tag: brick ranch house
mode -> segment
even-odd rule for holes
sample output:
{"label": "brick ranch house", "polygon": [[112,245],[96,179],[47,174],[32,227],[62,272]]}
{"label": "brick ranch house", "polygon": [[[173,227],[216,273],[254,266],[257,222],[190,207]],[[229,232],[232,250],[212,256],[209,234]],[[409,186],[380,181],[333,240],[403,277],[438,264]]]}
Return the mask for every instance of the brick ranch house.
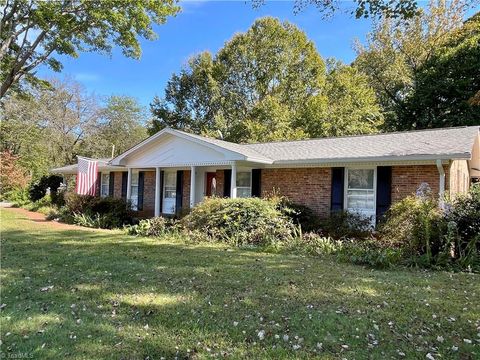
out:
{"label": "brick ranch house", "polygon": [[[434,193],[441,195],[446,191],[451,195],[467,192],[471,183],[480,177],[480,143],[479,126],[453,128],[292,141],[249,144],[238,144],[191,134],[167,128],[157,133],[120,155],[112,159],[98,159],[99,179],[97,193],[101,196],[121,197],[129,201],[140,217],[146,217],[175,214],[192,207],[208,196],[234,197],[265,196],[274,192],[288,197],[292,202],[308,206],[320,216],[325,218],[332,211],[343,210],[354,211],[377,219],[395,202],[415,192],[421,183],[428,183]],[[66,177],[76,174],[77,164],[51,170]]]}

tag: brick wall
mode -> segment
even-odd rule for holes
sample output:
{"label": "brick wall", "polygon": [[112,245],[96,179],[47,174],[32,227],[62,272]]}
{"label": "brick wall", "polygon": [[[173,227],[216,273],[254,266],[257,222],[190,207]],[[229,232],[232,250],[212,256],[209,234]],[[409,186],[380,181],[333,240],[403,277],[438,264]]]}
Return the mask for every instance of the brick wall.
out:
{"label": "brick wall", "polygon": [[155,189],[156,175],[155,171],[145,171],[144,176],[144,194],[143,207],[144,211],[152,211],[152,215],[153,214],[155,203]]}
{"label": "brick wall", "polygon": [[326,217],[330,214],[331,191],[331,168],[284,168],[280,169],[262,169],[261,180],[262,197],[274,192],[287,197],[294,203],[301,204],[309,207],[322,217]]}
{"label": "brick wall", "polygon": [[122,192],[122,180],[123,172],[114,172],[114,188],[113,197],[116,198],[121,198]]}
{"label": "brick wall", "polygon": [[190,206],[190,191],[191,175],[191,171],[186,169],[183,173],[183,189],[182,208],[187,210]]}
{"label": "brick wall", "polygon": [[[421,183],[428,183],[434,194],[438,194],[439,190],[439,173],[436,165],[409,165],[407,166],[392,166],[392,203],[397,202],[405,197],[415,193]],[[446,191],[449,187],[449,170],[448,166],[444,165],[446,177],[445,182]]]}

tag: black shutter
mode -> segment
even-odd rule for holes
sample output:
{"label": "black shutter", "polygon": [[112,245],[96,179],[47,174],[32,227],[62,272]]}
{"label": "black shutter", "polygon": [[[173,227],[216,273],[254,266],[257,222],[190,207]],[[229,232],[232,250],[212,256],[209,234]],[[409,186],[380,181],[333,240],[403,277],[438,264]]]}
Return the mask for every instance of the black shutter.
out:
{"label": "black shutter", "polygon": [[121,194],[121,198],[124,200],[126,200],[127,193],[128,177],[128,172],[122,172],[122,181]]}
{"label": "black shutter", "polygon": [[164,171],[160,171],[160,215],[163,211],[163,196],[164,178]]}
{"label": "black shutter", "polygon": [[114,172],[110,172],[109,177],[109,196],[113,197],[114,195],[114,178],[115,174]]}
{"label": "black shutter", "polygon": [[177,214],[181,213],[182,208],[183,192],[183,179],[184,171],[182,170],[178,170],[176,176],[176,205],[175,209]]}
{"label": "black shutter", "polygon": [[137,210],[139,211],[143,210],[144,194],[144,180],[145,172],[141,171],[140,170],[138,177],[138,201]]}
{"label": "black shutter", "polygon": [[331,212],[343,211],[344,205],[344,167],[338,167],[332,168],[332,172],[331,195]]}
{"label": "black shutter", "polygon": [[377,185],[376,192],[377,190],[376,199],[376,217],[377,223],[389,208],[391,204],[391,186],[392,168],[389,166],[378,166],[377,169]]}
{"label": "black shutter", "polygon": [[96,196],[100,196],[101,194],[101,186],[102,174],[101,172],[97,172],[97,180],[95,186],[95,194]]}
{"label": "black shutter", "polygon": [[228,170],[224,170],[224,183],[223,196],[226,197],[230,197],[231,187],[231,180],[232,170],[230,169],[226,169]]}
{"label": "black shutter", "polygon": [[252,169],[252,186],[251,193],[252,197],[261,197],[261,169]]}

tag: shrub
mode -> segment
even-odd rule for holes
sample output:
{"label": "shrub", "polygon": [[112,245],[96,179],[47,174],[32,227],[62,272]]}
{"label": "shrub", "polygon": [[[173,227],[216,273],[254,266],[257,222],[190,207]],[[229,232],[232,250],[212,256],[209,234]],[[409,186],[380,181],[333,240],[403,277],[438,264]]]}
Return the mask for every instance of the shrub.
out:
{"label": "shrub", "polygon": [[293,232],[294,226],[290,219],[286,216],[278,209],[277,202],[258,198],[241,198],[233,199],[209,198],[202,202],[192,209],[193,210],[180,221],[187,231],[199,231],[205,233],[206,236],[214,240],[232,243],[238,245],[267,245],[283,241],[291,237]]}
{"label": "shrub", "polygon": [[147,236],[158,237],[166,234],[175,229],[176,225],[176,220],[168,218],[162,217],[153,217],[155,218],[140,220],[138,224],[125,226],[125,230],[129,235],[142,236]]}
{"label": "shrub", "polygon": [[63,180],[62,177],[55,175],[42,176],[38,181],[32,183],[29,188],[29,197],[32,202],[38,201],[43,198],[46,194],[48,189],[50,189],[50,193],[55,197],[58,189],[61,184]]}
{"label": "shrub", "polygon": [[29,203],[30,203],[29,194],[28,196],[28,191],[25,187],[21,189],[15,189],[2,194],[2,199],[12,202],[14,206],[21,207]]}
{"label": "shrub", "polygon": [[343,238],[354,238],[359,239],[367,237],[371,234],[373,229],[371,219],[360,214],[343,211],[332,213],[330,217],[322,221],[322,234],[338,239]]}
{"label": "shrub", "polygon": [[279,209],[287,216],[291,219],[294,224],[299,225],[304,232],[312,232],[320,230],[320,219],[316,213],[310,208],[306,206],[290,202],[289,200],[284,199],[279,202]]}
{"label": "shrub", "polygon": [[443,236],[445,224],[442,217],[442,214],[438,206],[438,202],[430,196],[409,196],[393,205],[387,214],[386,221],[383,225],[381,231],[385,239],[393,246],[399,246],[403,248],[406,256],[414,256],[425,255],[428,262],[444,248],[444,243]]}
{"label": "shrub", "polygon": [[354,241],[348,240],[343,242],[343,245],[338,253],[339,260],[348,262],[360,265],[364,265],[375,268],[387,268],[401,263],[403,256],[402,250],[397,248],[381,246],[383,245],[375,239],[371,240],[367,240]]}
{"label": "shrub", "polygon": [[97,227],[104,228],[117,228],[132,222],[132,213],[124,200],[110,197],[96,197],[88,195],[80,195],[72,193],[65,194],[65,205],[60,214],[61,219],[69,220],[79,224],[93,224]]}
{"label": "shrub", "polygon": [[335,254],[339,252],[343,245],[342,241],[336,240],[329,237],[324,237],[316,233],[308,232],[294,237],[286,242],[284,246],[285,249],[296,253],[312,255],[331,255]]}

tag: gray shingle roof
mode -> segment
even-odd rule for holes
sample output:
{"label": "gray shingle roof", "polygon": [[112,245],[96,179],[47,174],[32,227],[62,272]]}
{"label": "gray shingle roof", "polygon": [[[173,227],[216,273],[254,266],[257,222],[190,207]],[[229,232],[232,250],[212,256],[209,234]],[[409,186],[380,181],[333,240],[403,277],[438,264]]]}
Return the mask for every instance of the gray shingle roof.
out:
{"label": "gray shingle roof", "polygon": [[[53,173],[66,174],[76,174],[77,170],[77,164],[72,164],[74,165],[69,165],[57,168],[52,169],[49,171]],[[113,166],[108,164],[111,159],[109,158],[99,158],[101,159],[96,159],[98,162],[98,169],[101,170],[108,169],[113,168],[111,167]]]}
{"label": "gray shingle roof", "polygon": [[368,135],[315,139],[295,141],[260,143],[242,145],[245,149],[252,150],[270,159],[275,163],[310,161],[323,161],[327,162],[340,161],[354,161],[385,158],[394,159],[413,159],[442,158],[446,159],[457,158],[470,158],[475,138],[479,132],[480,126],[471,126],[469,127],[462,127],[426,130]]}

